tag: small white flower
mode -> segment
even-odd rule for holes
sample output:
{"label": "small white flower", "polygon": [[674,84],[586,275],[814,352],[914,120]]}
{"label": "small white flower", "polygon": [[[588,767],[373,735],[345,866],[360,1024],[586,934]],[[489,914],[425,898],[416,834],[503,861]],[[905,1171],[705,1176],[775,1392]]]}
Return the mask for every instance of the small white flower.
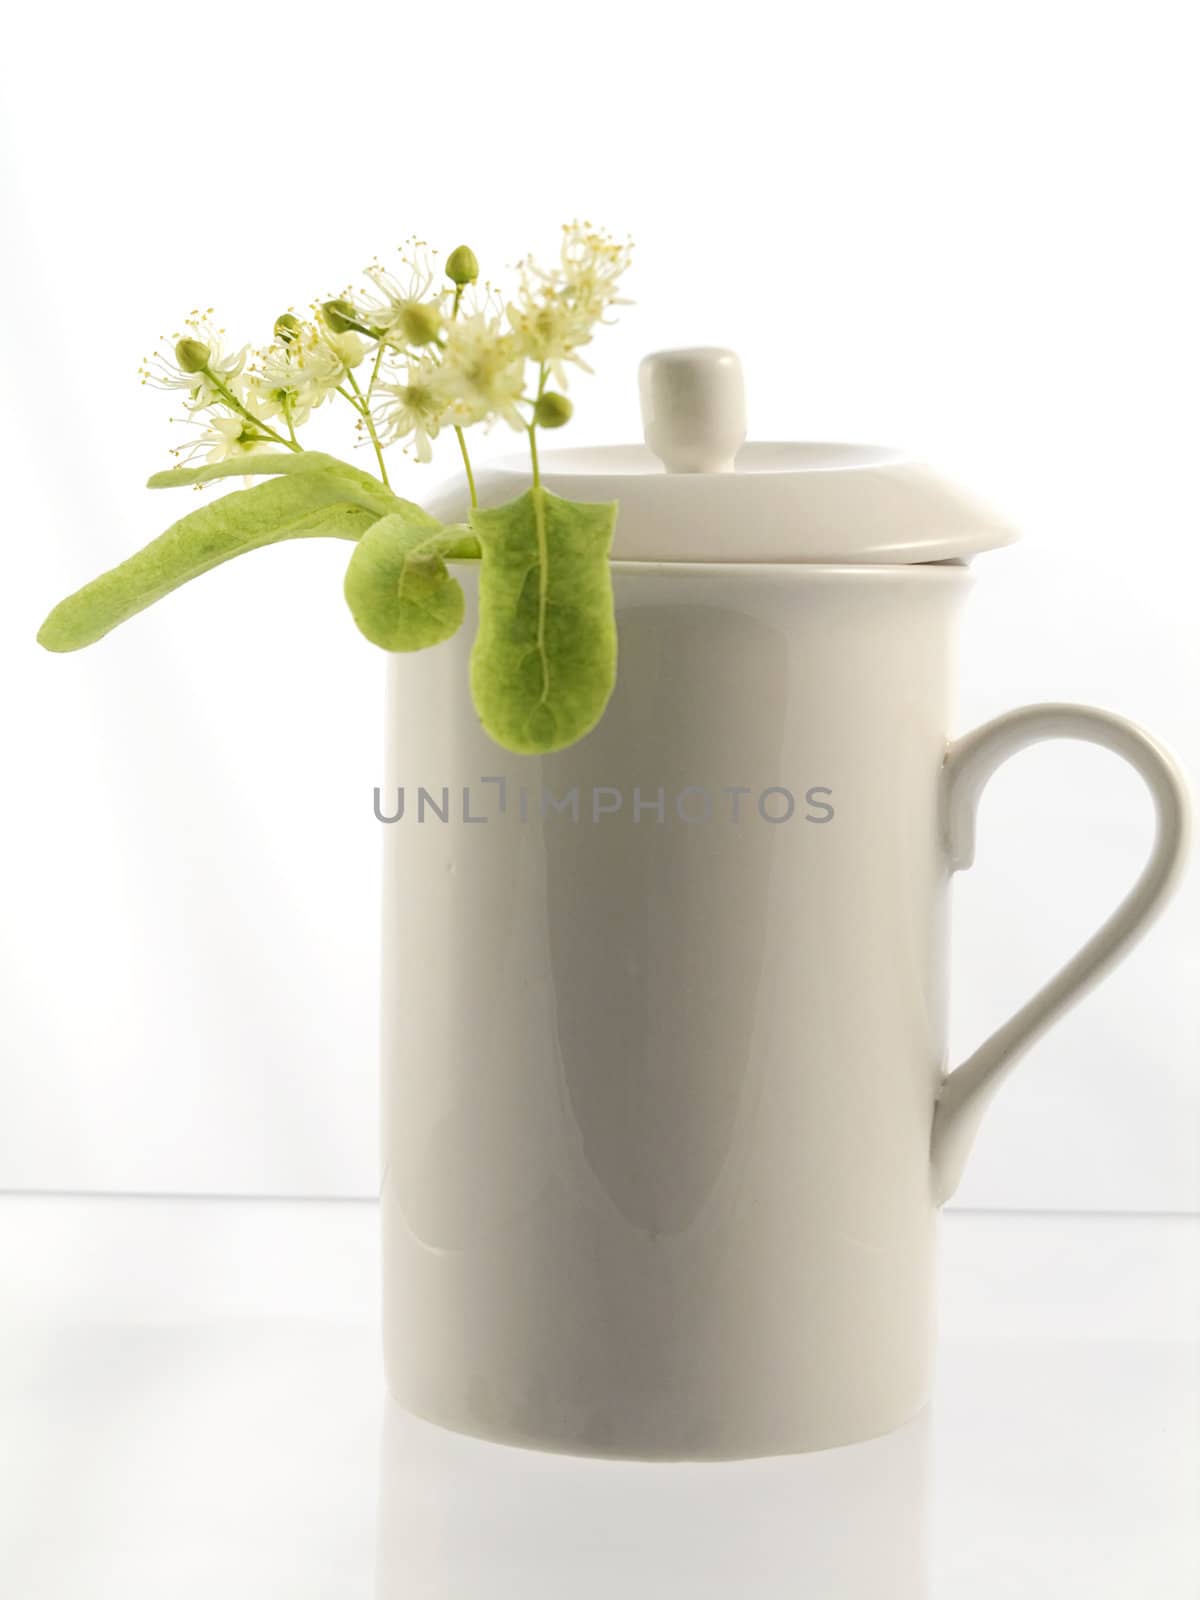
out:
{"label": "small white flower", "polygon": [[[185,323],[185,332],[171,336],[170,353],[160,351],[143,363],[140,373],[143,382],[162,389],[185,391],[187,397],[185,403],[190,410],[204,409],[224,402],[223,388],[240,399],[241,379],[249,347],[227,354],[223,348],[224,333],[209,322],[212,312],[211,307],[206,313],[192,312]],[[196,366],[202,355],[203,367]]]}
{"label": "small white flower", "polygon": [[525,354],[513,336],[504,332],[499,320],[484,313],[475,313],[447,324],[439,384],[449,403],[449,419],[460,428],[501,419],[520,432],[528,425],[517,407],[525,392]]}
{"label": "small white flower", "polygon": [[629,265],[632,257],[632,241],[619,243],[608,234],[586,222],[564,224],[559,266],[556,276],[561,280],[567,295],[577,307],[589,307],[596,320],[600,320],[610,305],[631,303],[617,294],[618,281]]}
{"label": "small white flower", "polygon": [[248,378],[250,392],[263,419],[283,414],[295,427],[307,421],[313,410],[338,389],[349,371],[360,364],[365,354],[365,342],[355,333],[334,333],[319,325],[308,325],[285,342],[279,340],[259,354]]}
{"label": "small white flower", "polygon": [[249,389],[257,410],[265,419],[283,415],[295,424],[305,422],[318,401],[310,395],[297,341],[288,345],[275,344],[260,352],[256,364],[249,373]]}
{"label": "small white flower", "polygon": [[239,455],[255,453],[272,447],[272,442],[254,433],[251,425],[238,416],[211,418],[210,427],[198,442],[202,448],[206,443],[210,446],[205,459],[210,463],[215,463]]}
{"label": "small white flower", "polygon": [[432,460],[432,440],[437,437],[447,412],[447,400],[441,384],[441,372],[435,360],[410,362],[404,382],[385,382],[378,386],[383,397],[378,408],[380,438],[388,443],[412,437],[416,459],[424,464]]}
{"label": "small white flower", "polygon": [[173,452],[180,464],[191,462],[201,455],[207,463],[216,463],[233,457],[275,449],[276,443],[257,432],[252,422],[240,416],[227,414],[209,416],[205,431],[188,445],[181,447]]}
{"label": "small white flower", "polygon": [[360,365],[364,358],[367,346],[362,336],[353,331],[337,333],[325,328],[320,328],[320,337],[323,343],[336,359],[339,364],[342,375]]}
{"label": "small white flower", "polygon": [[423,349],[436,344],[442,331],[449,291],[441,287],[435,288],[436,276],[427,248],[417,241],[410,241],[406,254],[401,259],[400,276],[395,275],[377,261],[364,271],[374,290],[361,297],[360,306],[364,323],[378,331],[387,344],[398,349]]}

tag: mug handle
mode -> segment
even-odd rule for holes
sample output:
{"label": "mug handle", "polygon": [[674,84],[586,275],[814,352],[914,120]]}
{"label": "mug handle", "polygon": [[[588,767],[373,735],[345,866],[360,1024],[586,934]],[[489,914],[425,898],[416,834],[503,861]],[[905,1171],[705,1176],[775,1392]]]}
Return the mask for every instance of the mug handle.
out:
{"label": "mug handle", "polygon": [[1089,707],[1046,703],[1010,711],[949,745],[943,769],[943,822],[951,872],[967,869],[974,861],[977,806],[987,782],[1004,760],[1030,745],[1054,738],[1079,739],[1104,747],[1125,759],[1145,781],[1155,805],[1156,832],[1149,858],[1135,885],[1105,922],[1056,975],[954,1071],[944,1078],[935,1104],[931,1138],[931,1172],[935,1202],[940,1205],[955,1192],[982,1116],[996,1089],[1022,1054],[1129,951],[1167,900],[1183,866],[1188,832],[1187,790],[1174,759],[1143,730],[1117,715]]}

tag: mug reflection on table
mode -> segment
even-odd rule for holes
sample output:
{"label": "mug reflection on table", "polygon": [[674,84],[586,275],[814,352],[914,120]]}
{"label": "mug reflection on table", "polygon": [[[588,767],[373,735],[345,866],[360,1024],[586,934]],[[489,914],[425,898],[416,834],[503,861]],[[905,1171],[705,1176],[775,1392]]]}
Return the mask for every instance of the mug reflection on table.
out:
{"label": "mug reflection on table", "polygon": [[376,1600],[679,1600],[790,1600],[810,1595],[829,1600],[923,1600],[927,1593],[930,1426],[928,1413],[882,1439],[819,1453],[724,1464],[655,1464],[597,1461],[493,1445],[429,1425],[388,1404],[382,1439]]}

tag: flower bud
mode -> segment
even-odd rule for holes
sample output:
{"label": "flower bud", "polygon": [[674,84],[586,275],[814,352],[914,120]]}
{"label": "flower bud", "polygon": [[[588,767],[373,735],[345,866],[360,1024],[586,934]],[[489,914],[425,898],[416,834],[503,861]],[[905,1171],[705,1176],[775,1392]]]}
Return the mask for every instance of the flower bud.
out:
{"label": "flower bud", "polygon": [[477,259],[473,251],[467,245],[460,245],[451,252],[446,261],[445,272],[450,281],[459,287],[463,287],[477,281],[479,271]]}
{"label": "flower bud", "polygon": [[360,320],[358,312],[353,303],[346,299],[340,298],[327,301],[321,306],[321,314],[328,327],[335,333],[355,332],[369,334],[371,330]]}
{"label": "flower bud", "polygon": [[361,337],[353,332],[341,334],[331,332],[327,334],[325,342],[342,364],[348,369],[352,369],[360,365],[365,355],[366,347]]}
{"label": "flower bud", "polygon": [[568,423],[573,413],[573,406],[568,398],[551,390],[540,396],[534,404],[533,418],[536,425],[548,429],[558,428]]}
{"label": "flower bud", "polygon": [[274,326],[274,334],[277,340],[286,345],[291,344],[300,334],[302,330],[302,325],[299,319],[292,313],[285,313],[276,319]]}
{"label": "flower bud", "polygon": [[181,371],[190,374],[200,374],[207,366],[211,357],[210,347],[202,341],[190,338],[185,338],[178,341],[175,347],[175,357]]}

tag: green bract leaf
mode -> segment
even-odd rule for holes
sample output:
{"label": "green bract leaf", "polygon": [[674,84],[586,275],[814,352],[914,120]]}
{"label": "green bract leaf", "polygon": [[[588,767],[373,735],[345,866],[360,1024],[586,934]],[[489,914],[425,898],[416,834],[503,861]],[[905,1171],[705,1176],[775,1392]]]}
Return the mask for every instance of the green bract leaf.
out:
{"label": "green bract leaf", "polygon": [[363,505],[381,515],[400,507],[406,507],[421,515],[420,509],[395,496],[371,474],[325,453],[305,451],[296,452],[280,451],[243,454],[218,462],[192,468],[175,468],[156,473],[148,479],[147,486],[152,488],[181,487],[203,483],[230,476],[304,476],[322,474],[336,478],[344,485],[344,499]]}
{"label": "green bract leaf", "polygon": [[122,622],[186,582],[244,552],[285,539],[324,536],[356,540],[372,525],[378,514],[347,496],[344,472],[312,472],[299,476],[283,477],[209,501],[175,523],[140,552],[61,602],[49,615],[38,634],[39,643],[55,652],[73,651],[94,642]]}
{"label": "green bract leaf", "polygon": [[479,626],[471,658],[471,689],[484,729],[502,746],[520,753],[545,752],[567,746],[585,735],[600,719],[615,682],[617,645],[608,557],[617,511],[617,504],[578,504],[557,497],[538,487],[505,506],[471,512],[471,525],[479,536],[482,555]]}
{"label": "green bract leaf", "polygon": [[414,651],[434,645],[453,635],[464,618],[464,597],[460,584],[447,571],[445,557],[478,554],[478,542],[465,527],[442,528],[424,513],[417,520],[404,511],[380,518],[363,536],[349,560],[344,587],[346,599],[357,626],[369,641],[389,651]]}
{"label": "green bract leaf", "polygon": [[447,541],[441,552],[446,560],[479,560],[481,553],[479,539],[468,524],[453,524],[444,526],[443,531]]}

